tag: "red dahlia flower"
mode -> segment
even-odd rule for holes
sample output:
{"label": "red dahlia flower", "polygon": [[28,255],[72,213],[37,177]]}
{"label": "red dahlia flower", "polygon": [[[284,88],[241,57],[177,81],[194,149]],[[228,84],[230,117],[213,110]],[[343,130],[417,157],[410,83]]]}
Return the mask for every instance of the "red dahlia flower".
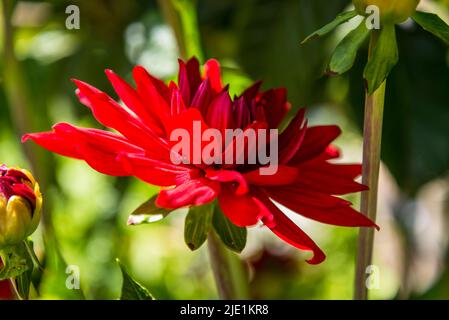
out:
{"label": "red dahlia flower", "polygon": [[[148,73],[143,67],[137,66],[133,71],[136,89],[110,70],[105,72],[125,107],[119,104],[106,94],[82,81],[74,80],[78,88],[76,93],[83,104],[90,108],[94,116],[101,124],[118,132],[76,127],[67,123],[56,124],[51,132],[28,134],[23,137],[23,141],[30,139],[46,149],[65,156],[84,160],[94,169],[102,173],[114,176],[134,176],[148,183],[162,187],[156,202],[157,206],[169,209],[202,205],[218,199],[218,204],[225,215],[237,226],[252,226],[261,221],[280,238],[297,248],[313,252],[314,256],[308,262],[314,264],[322,262],[326,257],[318,246],[273,203],[275,201],[304,216],[324,223],[342,226],[376,226],[373,222],[352,208],[351,203],[335,196],[366,190],[366,187],[353,180],[362,173],[360,164],[335,164],[328,161],[339,156],[339,152],[329,144],[341,133],[337,126],[325,126],[307,127],[302,108],[279,137],[278,170],[274,175],[261,175],[258,164],[211,165],[182,163],[175,165],[172,160],[173,154],[172,143],[169,138],[172,131],[181,128],[190,132],[194,121],[200,122],[203,130],[211,127],[222,131],[226,129],[272,129],[277,128],[289,110],[285,89],[260,90],[260,83],[256,83],[238,97],[230,98],[227,87],[222,86],[219,63],[213,59],[205,63],[205,76],[201,75],[199,63],[194,58],[185,63],[181,60],[177,84],[172,82],[168,85]],[[270,143],[269,139],[258,143]]]}

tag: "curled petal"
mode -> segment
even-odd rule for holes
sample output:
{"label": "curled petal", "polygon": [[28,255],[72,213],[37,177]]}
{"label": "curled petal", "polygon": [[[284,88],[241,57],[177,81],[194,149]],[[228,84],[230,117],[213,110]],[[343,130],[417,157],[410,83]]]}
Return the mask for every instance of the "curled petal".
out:
{"label": "curled petal", "polygon": [[246,181],[243,176],[239,172],[235,171],[225,170],[214,170],[210,169],[206,171],[206,178],[211,180],[225,183],[228,182],[232,182],[236,183],[237,187],[235,189],[235,195],[242,195],[248,192],[248,186]]}
{"label": "curled petal", "polygon": [[156,201],[156,205],[163,208],[174,209],[182,207],[202,205],[213,201],[217,196],[220,191],[220,183],[201,178],[190,180],[172,189],[162,189],[159,193],[158,197]]}

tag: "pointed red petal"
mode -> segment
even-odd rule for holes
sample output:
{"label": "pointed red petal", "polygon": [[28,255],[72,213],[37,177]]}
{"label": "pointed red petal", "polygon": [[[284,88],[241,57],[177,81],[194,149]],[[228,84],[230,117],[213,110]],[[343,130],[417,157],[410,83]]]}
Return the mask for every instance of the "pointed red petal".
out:
{"label": "pointed red petal", "polygon": [[152,130],[158,135],[163,135],[164,131],[163,126],[154,115],[150,113],[150,109],[146,108],[138,94],[136,90],[133,88],[120,77],[111,70],[105,70],[106,74],[109,80],[120,98],[130,110],[131,110],[141,119],[144,124]]}
{"label": "pointed red petal", "polygon": [[287,185],[295,182],[297,178],[299,170],[296,168],[283,165],[278,165],[276,173],[271,175],[263,175],[260,173],[260,169],[253,170],[243,174],[243,176],[247,182],[249,184],[261,186],[278,186]]}
{"label": "pointed red petal", "polygon": [[293,211],[303,216],[323,223],[340,226],[353,227],[374,227],[379,228],[372,221],[362,214],[358,212],[351,207],[351,203],[343,199],[326,194],[307,190],[292,186],[284,186],[286,187],[270,188],[266,189],[267,193],[271,198]]}
{"label": "pointed red petal", "polygon": [[303,142],[301,146],[294,157],[291,159],[290,164],[298,164],[312,159],[319,156],[326,151],[331,142],[335,140],[341,133],[341,129],[337,126],[316,126],[314,127],[309,127],[306,132]]}
{"label": "pointed red petal", "polygon": [[261,193],[257,194],[260,200],[273,215],[273,221],[270,221],[267,225],[271,230],[274,233],[280,238],[286,242],[302,250],[313,252],[313,258],[306,261],[311,264],[319,264],[325,260],[325,255],[322,250],[318,247],[312,239],[294,223],[279,209],[274,204],[270,199]]}

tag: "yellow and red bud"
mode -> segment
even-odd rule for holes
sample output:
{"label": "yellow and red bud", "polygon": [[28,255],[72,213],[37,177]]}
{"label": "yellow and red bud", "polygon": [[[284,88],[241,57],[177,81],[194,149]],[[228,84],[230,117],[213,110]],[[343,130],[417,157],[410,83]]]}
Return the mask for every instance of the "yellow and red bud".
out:
{"label": "yellow and red bud", "polygon": [[2,164],[0,167],[0,250],[6,247],[16,245],[33,233],[36,229],[40,220],[42,209],[42,197],[39,186],[32,175],[27,170],[14,168],[9,168]]}
{"label": "yellow and red bud", "polygon": [[353,3],[357,11],[360,15],[367,15],[366,11],[367,7],[373,5],[378,7],[379,9],[382,24],[383,23],[399,23],[403,22],[413,15],[420,1],[421,0],[353,0]]}

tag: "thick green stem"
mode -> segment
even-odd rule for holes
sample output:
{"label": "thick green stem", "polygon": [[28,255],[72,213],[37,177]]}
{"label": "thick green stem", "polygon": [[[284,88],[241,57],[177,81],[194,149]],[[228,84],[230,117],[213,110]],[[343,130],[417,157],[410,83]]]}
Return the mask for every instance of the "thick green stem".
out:
{"label": "thick green stem", "polygon": [[[368,186],[369,190],[362,193],[361,200],[361,212],[372,220],[376,222],[377,206],[378,185],[380,166],[381,144],[386,81],[371,95],[366,94],[365,105],[364,134],[362,183]],[[364,300],[368,299],[367,276],[367,268],[371,265],[374,240],[374,229],[370,228],[361,228],[359,234],[357,263],[356,267],[355,286],[354,299],[360,300]],[[377,40],[378,34],[373,32],[370,43],[370,51],[369,58]]]}
{"label": "thick green stem", "polygon": [[208,242],[209,256],[218,292],[221,299],[226,300],[232,300],[249,299],[248,285],[248,279],[242,261],[234,254],[224,246],[218,238],[214,231],[210,231],[208,238]]}

